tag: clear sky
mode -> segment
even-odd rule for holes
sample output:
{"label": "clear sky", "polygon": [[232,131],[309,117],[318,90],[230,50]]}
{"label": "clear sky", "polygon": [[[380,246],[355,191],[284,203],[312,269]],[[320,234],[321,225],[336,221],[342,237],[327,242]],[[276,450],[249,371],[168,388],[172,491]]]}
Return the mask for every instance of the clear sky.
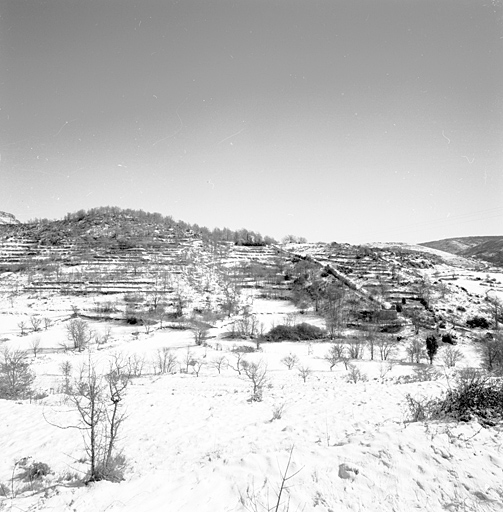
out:
{"label": "clear sky", "polygon": [[0,208],[23,221],[35,218],[59,218],[72,211],[106,205],[155,211],[184,221],[212,227],[246,228],[279,238],[291,232],[313,241],[363,242],[378,241],[418,242],[456,236],[503,234],[503,5],[497,0],[0,0]]}

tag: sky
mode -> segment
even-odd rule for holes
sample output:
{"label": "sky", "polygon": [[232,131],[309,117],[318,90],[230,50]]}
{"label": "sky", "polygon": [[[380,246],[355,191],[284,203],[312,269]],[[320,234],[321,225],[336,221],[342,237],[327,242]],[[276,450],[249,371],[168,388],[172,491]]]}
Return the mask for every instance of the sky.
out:
{"label": "sky", "polygon": [[36,218],[61,219],[66,213],[101,206],[116,206],[155,212],[208,227],[246,228],[279,239],[291,233],[313,241],[360,243],[376,241],[420,242],[459,236],[503,235],[503,2],[497,0],[0,0],[0,210],[14,214],[21,222]]}

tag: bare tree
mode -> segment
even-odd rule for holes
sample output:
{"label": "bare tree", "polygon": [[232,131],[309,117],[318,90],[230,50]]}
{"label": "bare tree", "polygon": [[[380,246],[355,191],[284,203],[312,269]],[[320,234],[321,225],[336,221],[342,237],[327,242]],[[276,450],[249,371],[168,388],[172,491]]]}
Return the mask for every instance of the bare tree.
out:
{"label": "bare tree", "polygon": [[281,359],[281,362],[290,370],[296,366],[299,362],[299,358],[294,354],[291,353]]}
{"label": "bare tree", "polygon": [[242,352],[233,352],[234,358],[234,364],[231,364],[230,360],[229,362],[228,360],[228,367],[235,371],[240,375],[241,375],[242,370],[242,366],[245,361],[242,356],[244,356]]}
{"label": "bare tree", "polygon": [[44,325],[44,329],[47,330],[52,324],[52,322],[50,318],[44,317],[43,321]]}
{"label": "bare tree", "polygon": [[26,335],[27,325],[25,321],[20,321],[18,324],[18,326],[21,332],[20,333],[21,337],[22,336]]}
{"label": "bare tree", "polygon": [[456,364],[464,359],[463,353],[458,349],[453,348],[452,346],[448,346],[444,351],[442,355],[442,359],[447,368],[451,368],[456,366]]}
{"label": "bare tree", "polygon": [[329,351],[325,354],[324,359],[329,363],[330,367],[330,372],[336,364],[342,360],[345,354],[345,346],[341,343],[333,343],[330,347]]}
{"label": "bare tree", "polygon": [[81,367],[78,377],[74,384],[70,398],[78,413],[80,419],[79,424],[64,428],[77,428],[85,434],[85,446],[90,462],[90,469],[87,481],[111,480],[118,481],[122,479],[121,467],[119,469],[120,458],[115,456],[114,452],[118,438],[119,430],[127,416],[121,409],[122,403],[129,380],[125,370],[125,363],[118,357],[112,359],[109,365],[109,372],[104,376],[98,374],[93,360],[89,356],[87,364]]}
{"label": "bare tree", "polygon": [[421,358],[425,357],[426,355],[423,345],[421,341],[417,339],[413,339],[409,346],[407,347],[406,351],[409,357],[410,363],[420,363]]}
{"label": "bare tree", "polygon": [[142,375],[145,364],[145,357],[137,355],[136,353],[126,358],[127,374],[130,379],[134,377],[141,377]]}
{"label": "bare tree", "polygon": [[308,377],[312,374],[312,370],[307,366],[299,366],[298,369],[299,376],[302,378],[304,383],[305,383]]}
{"label": "bare tree", "polygon": [[390,337],[385,335],[380,335],[378,339],[377,345],[379,349],[380,357],[382,361],[388,360],[395,352],[397,348],[396,341]]}
{"label": "bare tree", "polygon": [[186,367],[184,369],[186,374],[189,372],[189,367],[193,365],[192,364],[194,360],[194,354],[190,349],[190,347],[187,347],[187,350],[185,355],[182,361]]}
{"label": "bare tree", "polygon": [[161,374],[174,373],[178,361],[175,354],[167,347],[163,347],[157,350],[156,357],[154,363],[154,367],[157,372]]}
{"label": "bare tree", "polygon": [[349,358],[352,359],[360,359],[363,357],[364,345],[362,340],[360,339],[354,339],[352,342],[348,343],[348,347],[347,352]]}
{"label": "bare tree", "polygon": [[42,323],[42,319],[40,317],[33,315],[31,316],[30,317],[30,322],[32,326],[33,331],[36,332],[40,331],[41,329],[40,327]]}
{"label": "bare tree", "polygon": [[252,393],[249,400],[252,401],[262,401],[263,391],[268,382],[268,376],[267,365],[261,360],[257,362],[253,362],[243,361],[241,365],[242,366],[244,375],[249,379],[252,385]]}
{"label": "bare tree", "polygon": [[487,292],[485,299],[487,303],[487,307],[486,308],[489,314],[493,317],[495,329],[496,331],[499,330],[499,323],[503,318],[503,301],[495,296],[490,296]]}
{"label": "bare tree", "polygon": [[201,370],[203,366],[204,366],[208,363],[202,358],[193,358],[190,364],[191,365],[193,369],[193,373],[198,377]]}
{"label": "bare tree", "polygon": [[220,356],[215,358],[209,362],[209,365],[217,370],[220,375],[222,369],[226,367],[228,362],[226,357],[224,356]]}
{"label": "bare tree", "polygon": [[59,368],[62,374],[63,378],[63,384],[61,390],[65,395],[70,395],[72,391],[72,384],[71,380],[72,370],[72,364],[68,359],[60,363]]}
{"label": "bare tree", "polygon": [[203,346],[205,345],[208,338],[208,334],[209,330],[207,326],[203,323],[199,324],[198,322],[198,325],[192,326],[191,330],[193,334],[195,343],[198,346]]}
{"label": "bare tree", "polygon": [[73,319],[66,325],[67,335],[67,339],[73,344],[73,348],[81,352],[88,345],[91,340],[93,336],[92,332],[89,328],[87,323],[80,319]]}
{"label": "bare tree", "polygon": [[32,339],[30,343],[30,346],[33,352],[35,358],[36,358],[38,354],[41,341],[39,337]]}

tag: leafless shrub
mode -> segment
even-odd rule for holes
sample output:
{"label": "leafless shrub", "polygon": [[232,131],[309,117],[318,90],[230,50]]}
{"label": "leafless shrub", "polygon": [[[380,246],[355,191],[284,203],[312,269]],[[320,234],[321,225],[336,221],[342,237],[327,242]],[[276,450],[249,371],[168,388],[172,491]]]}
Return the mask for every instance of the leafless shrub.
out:
{"label": "leafless shrub", "polygon": [[305,383],[308,378],[312,373],[312,370],[307,366],[300,366],[299,368],[298,366],[298,371],[299,375],[302,379],[304,383]]}
{"label": "leafless shrub", "polygon": [[94,333],[94,339],[97,345],[104,345],[108,343],[111,339],[111,328],[112,327],[108,326],[103,333]]}
{"label": "leafless shrub", "polygon": [[355,365],[349,364],[348,367],[349,372],[348,377],[348,382],[355,383],[355,384],[361,381],[367,381],[367,375],[364,373],[357,367]]}
{"label": "leafless shrub", "polygon": [[288,369],[289,370],[293,369],[299,362],[299,361],[298,357],[294,354],[290,353],[290,354],[282,358],[281,361]]}
{"label": "leafless shrub", "polygon": [[379,374],[381,381],[383,381],[387,374],[392,371],[393,367],[393,363],[389,361],[385,362],[381,362],[379,369]]}
{"label": "leafless shrub", "polygon": [[284,403],[280,403],[282,404],[278,404],[273,407],[273,415],[270,421],[274,421],[282,418],[283,413],[285,409],[286,404]]}
{"label": "leafless shrub", "polygon": [[281,474],[281,481],[278,486],[278,490],[275,491],[276,497],[273,503],[269,503],[269,494],[268,489],[266,489],[267,497],[264,502],[260,497],[258,492],[265,490],[267,483],[267,479],[265,480],[261,490],[257,492],[253,486],[252,487],[248,486],[244,494],[240,493],[240,504],[249,512],[288,512],[290,509],[290,500],[289,496],[284,502],[282,498],[284,494],[288,492],[288,482],[296,476],[303,468],[289,475],[289,471],[292,461],[293,449],[293,445],[289,453],[289,457],[285,469]]}
{"label": "leafless shrub", "polygon": [[436,407],[437,401],[433,399],[429,399],[424,397],[414,397],[408,393],[405,398],[406,398],[408,408],[409,416],[405,422],[414,422],[423,421],[431,417],[432,414]]}

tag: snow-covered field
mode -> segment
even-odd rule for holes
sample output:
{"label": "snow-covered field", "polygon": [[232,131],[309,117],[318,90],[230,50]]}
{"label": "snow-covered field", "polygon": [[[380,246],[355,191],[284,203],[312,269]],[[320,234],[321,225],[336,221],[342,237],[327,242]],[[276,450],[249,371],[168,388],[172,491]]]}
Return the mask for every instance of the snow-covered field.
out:
{"label": "snow-covered field", "polygon": [[[390,364],[369,360],[368,354],[354,363],[368,379],[352,384],[342,362],[331,371],[323,357],[330,346],[326,343],[263,343],[261,352],[246,355],[247,360],[267,363],[269,382],[261,402],[250,402],[251,382],[228,367],[220,373],[208,364],[198,374],[148,375],[132,380],[124,404],[128,414],[118,442],[128,465],[123,483],[97,482],[84,487],[64,478],[68,474],[84,475],[88,467],[83,441],[79,431],[55,427],[74,423],[77,415],[57,391],[62,382],[58,364],[69,359],[75,369],[89,354],[57,351],[65,339],[65,321],[71,316],[70,300],[52,299],[44,303],[19,299],[17,304],[4,304],[0,317],[0,345],[29,350],[35,337],[40,338],[41,355],[30,357],[38,378],[35,385],[50,392],[47,397],[34,403],[0,400],[0,482],[6,486],[8,497],[0,499],[0,509],[18,511],[40,510],[90,512],[112,510],[210,512],[275,510],[283,475],[287,480],[278,511],[474,511],[503,511],[503,439],[499,428],[483,428],[475,421],[464,423],[430,422],[409,423],[406,396],[438,396],[452,384],[455,371],[443,369],[440,353],[435,366],[442,375],[438,380],[407,382],[399,377],[428,366],[405,363],[405,354],[397,352]],[[224,320],[213,332],[208,347],[196,347],[189,331],[155,330],[148,334],[136,326],[112,325],[111,340],[102,350],[91,349],[91,356],[98,364],[105,363],[112,353],[138,354],[150,361],[161,347],[170,347],[181,361],[188,348],[207,363],[222,355],[233,361],[232,348],[236,341],[220,339],[228,328]],[[45,480],[42,491],[20,493],[23,483],[11,478],[16,462],[25,457],[48,464],[53,472]],[[254,299],[253,310],[268,329],[296,311],[289,302]],[[19,336],[18,322],[34,313],[50,316],[54,324],[46,331]],[[280,360],[289,353],[296,354],[302,365],[310,366],[312,373],[304,383],[296,369],[288,370]],[[466,341],[457,346],[466,356],[460,367],[480,366],[478,352]],[[323,325],[314,315],[299,315],[298,320]],[[89,323],[98,332],[107,328],[103,322]]]}

